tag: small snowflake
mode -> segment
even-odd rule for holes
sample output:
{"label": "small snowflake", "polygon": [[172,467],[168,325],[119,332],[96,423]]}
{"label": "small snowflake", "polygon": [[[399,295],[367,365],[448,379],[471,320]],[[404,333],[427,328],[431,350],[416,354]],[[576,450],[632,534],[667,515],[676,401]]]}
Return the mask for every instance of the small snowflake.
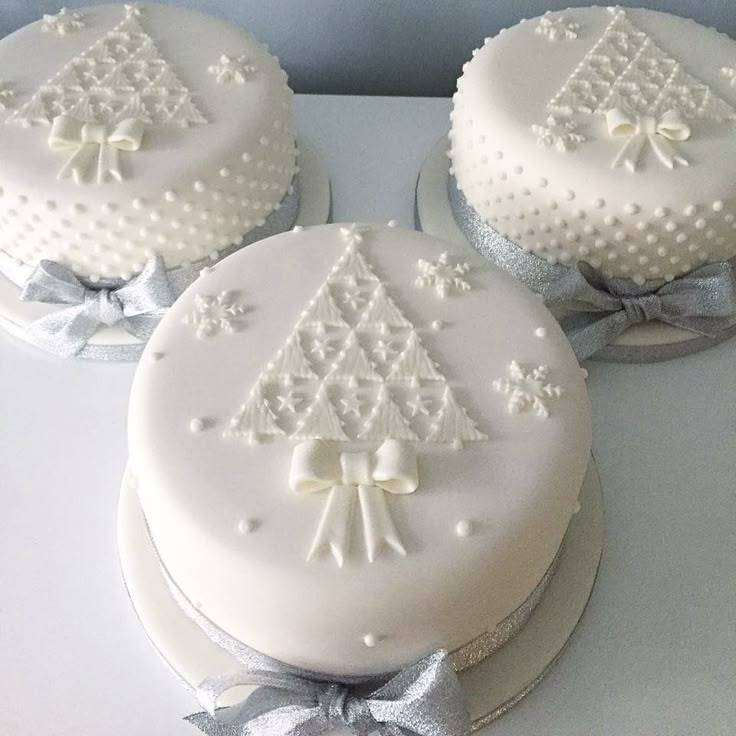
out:
{"label": "small snowflake", "polygon": [[183,319],[183,323],[196,326],[196,333],[198,338],[210,337],[216,335],[221,331],[231,333],[237,330],[240,325],[239,318],[246,310],[245,306],[234,301],[234,295],[230,292],[222,292],[218,296],[196,295],[194,303],[194,311]]}
{"label": "small snowflake", "polygon": [[4,83],[0,83],[0,110],[6,110],[11,107],[15,96],[15,92],[8,85]]}
{"label": "small snowflake", "polygon": [[722,75],[728,79],[731,87],[736,86],[736,66],[732,67],[723,67],[721,70]]}
{"label": "small snowflake", "polygon": [[64,36],[74,32],[84,27],[85,23],[82,19],[82,15],[78,13],[69,11],[66,7],[62,7],[56,15],[46,14],[43,16],[41,28],[43,32],[53,32],[60,36]]}
{"label": "small snowflake", "polygon": [[239,84],[243,84],[256,72],[256,67],[250,62],[246,56],[232,57],[224,54],[220,57],[219,62],[208,67],[208,72],[216,77],[217,83],[229,83],[234,82]]}
{"label": "small snowflake", "polygon": [[541,17],[538,24],[535,29],[535,33],[543,36],[550,42],[557,42],[563,40],[573,40],[578,38],[579,24],[568,20],[564,15],[559,15],[554,18],[550,17],[550,10]]}
{"label": "small snowflake", "polygon": [[512,414],[518,414],[532,411],[538,416],[544,418],[549,417],[548,401],[560,398],[563,394],[563,389],[548,382],[549,369],[545,366],[539,366],[526,373],[516,361],[512,361],[508,367],[508,378],[495,380],[492,385],[495,390],[508,396],[507,411]]}
{"label": "small snowflake", "polygon": [[462,291],[469,291],[472,287],[463,277],[470,269],[469,264],[465,263],[450,264],[448,260],[448,252],[444,251],[435,263],[419,259],[417,264],[421,274],[415,281],[416,287],[434,287],[439,297],[445,299],[453,287]]}
{"label": "small snowflake", "polygon": [[125,19],[138,18],[142,17],[143,10],[139,2],[135,2],[124,5]]}
{"label": "small snowflake", "polygon": [[358,227],[356,223],[354,223],[345,227],[340,227],[340,234],[344,242],[351,245],[358,245],[362,243],[364,239],[363,234],[364,231]]}
{"label": "small snowflake", "polygon": [[553,146],[559,151],[564,153],[577,148],[579,144],[585,142],[586,138],[581,134],[576,132],[577,126],[575,122],[571,120],[561,120],[550,114],[545,125],[531,125],[532,132],[538,136],[537,143],[544,146]]}

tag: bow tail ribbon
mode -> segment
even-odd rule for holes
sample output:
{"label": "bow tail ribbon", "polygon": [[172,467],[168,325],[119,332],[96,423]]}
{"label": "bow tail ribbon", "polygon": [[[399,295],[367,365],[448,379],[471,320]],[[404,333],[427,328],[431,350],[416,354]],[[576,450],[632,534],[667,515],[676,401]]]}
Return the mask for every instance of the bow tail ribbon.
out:
{"label": "bow tail ribbon", "polygon": [[384,493],[400,494],[413,493],[418,486],[416,453],[413,447],[398,440],[388,439],[373,453],[339,453],[334,443],[311,440],[296,446],[293,453],[290,480],[291,489],[301,493],[308,493],[329,490],[329,494],[307,557],[311,561],[322,549],[328,549],[339,566],[343,566],[350,544],[352,523],[357,498],[359,502],[367,559],[373,563],[384,545],[405,556],[406,551],[390,514]]}
{"label": "bow tail ribbon", "polygon": [[675,163],[685,166],[689,166],[689,161],[685,158],[677,151],[672,143],[665,137],[661,135],[649,135],[648,139],[655,153],[662,164],[669,169],[674,169]]}
{"label": "bow tail ribbon", "polygon": [[[446,651],[439,650],[411,664],[392,677],[384,684],[371,692],[368,685],[350,686],[336,682],[327,682],[291,671],[285,664],[283,671],[253,671],[244,669],[232,674],[208,678],[197,688],[197,695],[205,711],[188,716],[187,720],[208,736],[319,736],[340,727],[346,727],[360,736],[376,733],[386,736],[461,736],[468,731],[469,720],[461,688]],[[217,707],[217,700],[230,689],[245,686],[257,686],[244,701],[229,707]]]}

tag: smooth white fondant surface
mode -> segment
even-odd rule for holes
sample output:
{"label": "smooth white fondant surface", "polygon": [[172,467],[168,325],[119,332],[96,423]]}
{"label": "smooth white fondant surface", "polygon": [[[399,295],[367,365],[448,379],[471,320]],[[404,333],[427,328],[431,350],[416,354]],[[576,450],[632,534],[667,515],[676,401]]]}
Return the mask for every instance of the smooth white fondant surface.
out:
{"label": "smooth white fondant surface", "polygon": [[[522,23],[486,41],[464,68],[454,100],[450,138],[452,165],[460,189],[485,221],[523,247],[555,262],[587,261],[605,273],[643,281],[675,278],[705,262],[728,259],[736,255],[736,149],[732,144],[736,126],[736,90],[723,70],[734,66],[736,43],[724,35],[673,15],[638,9],[579,8],[552,14]],[[629,138],[608,133],[605,110],[618,106],[629,111],[633,120],[651,116],[655,121],[674,108],[691,130],[688,139],[673,142],[655,134],[655,145],[645,139],[636,171],[612,164]],[[656,157],[654,147],[663,143],[690,163],[669,168]],[[560,35],[554,41],[543,31],[551,21],[577,25],[573,38]]]}
{"label": "smooth white fondant surface", "polygon": [[[467,442],[463,448],[418,441],[419,489],[407,496],[391,495],[386,502],[407,553],[405,557],[385,548],[372,564],[367,561],[358,534],[341,569],[328,554],[305,561],[327,493],[295,494],[288,489],[293,441],[282,435],[258,445],[223,435],[268,362],[287,339],[301,313],[346,247],[340,226],[325,226],[269,238],[229,257],[191,287],[166,315],[143,355],[131,395],[129,429],[131,466],[155,544],[178,585],[215,623],[250,646],[292,664],[333,673],[388,672],[437,647],[458,648],[505,618],[528,596],[554,558],[574,508],[590,450],[590,414],[582,372],[555,320],[525,288],[477,255],[419,233],[378,225],[364,231],[360,251],[420,335],[423,344],[447,379],[456,398],[489,439]],[[507,413],[507,397],[493,390],[493,379],[504,377],[512,359],[530,369],[545,364],[565,395],[551,403],[549,417]],[[191,311],[196,295],[235,292],[247,309],[242,330],[201,340],[182,319]],[[443,298],[416,285],[418,259],[436,261],[446,249],[451,260],[468,261],[471,290]],[[459,520],[472,521],[473,535],[459,539],[454,530]],[[257,528],[245,536],[239,532],[242,519],[257,519]],[[376,449],[379,443],[341,443],[340,449]],[[204,419],[208,429],[194,435],[189,428],[192,418]],[[378,639],[376,646],[366,648],[363,637],[370,632]],[[441,330],[429,326],[439,318]]]}
{"label": "smooth white fondant surface", "polygon": [[[80,9],[84,26],[63,36],[42,30],[42,20],[29,25],[0,41],[0,77],[15,93],[0,115],[0,234],[4,251],[30,266],[43,257],[63,262],[82,276],[131,277],[153,254],[162,254],[169,266],[197,260],[231,244],[262,222],[283,198],[295,172],[295,136],[291,92],[277,59],[249,34],[225,22],[182,8],[143,4],[138,15],[127,18],[122,4]],[[71,177],[57,179],[57,174],[73,151],[54,152],[47,143],[53,117],[61,112],[113,124],[138,113],[121,109],[139,91],[153,120],[146,125],[141,150],[119,153],[125,179],[77,184]],[[222,81],[208,68],[220,63],[223,53],[234,58],[246,57],[253,68],[243,83]],[[99,59],[106,54],[118,54],[121,77],[95,82],[81,74],[110,69],[110,64]],[[153,79],[150,89],[136,75],[141,70],[154,78],[161,68],[173,72],[176,78]],[[39,91],[45,117],[35,118],[25,107]],[[197,106],[188,117],[175,112],[181,98]],[[98,102],[109,93],[112,112]],[[155,49],[142,43],[143,33],[149,37]],[[141,51],[155,62],[140,62]],[[91,98],[91,109],[77,105]],[[84,56],[102,38],[102,46]]]}

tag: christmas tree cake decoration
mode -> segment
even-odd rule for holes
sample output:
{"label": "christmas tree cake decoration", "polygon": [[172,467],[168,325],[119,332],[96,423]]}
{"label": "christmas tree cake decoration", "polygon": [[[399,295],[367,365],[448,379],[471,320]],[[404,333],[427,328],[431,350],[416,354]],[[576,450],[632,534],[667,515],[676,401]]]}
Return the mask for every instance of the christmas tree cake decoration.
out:
{"label": "christmas tree cake decoration", "polygon": [[349,551],[354,510],[358,499],[368,561],[374,562],[383,547],[387,547],[405,557],[406,551],[386,504],[385,493],[398,494],[412,494],[419,486],[416,452],[411,445],[387,438],[374,453],[365,452],[341,453],[333,443],[317,441],[307,441],[296,446],[292,455],[289,484],[292,490],[300,494],[330,491],[307,557],[310,561],[323,550],[329,550],[339,567],[344,566],[346,555]]}
{"label": "christmas tree cake decoration", "polygon": [[375,368],[358,342],[355,331],[351,331],[345,341],[343,348],[324,379],[329,382],[346,382],[352,388],[356,388],[361,380],[374,382],[383,380],[380,374],[376,372]]}
{"label": "christmas tree cake decoration", "polygon": [[312,326],[318,326],[346,327],[348,326],[341,312],[335,303],[325,283],[318,291],[314,299],[310,301],[306,309],[300,318],[298,324],[299,329]]}
{"label": "christmas tree cake decoration", "polygon": [[269,362],[264,375],[270,378],[280,379],[285,376],[295,378],[316,379],[317,377],[305,355],[300,342],[299,335],[295,331],[287,340],[283,347],[279,349],[273,361]]}
{"label": "christmas tree cake decoration", "polygon": [[387,294],[384,285],[379,283],[374,291],[366,308],[361,315],[358,325],[359,330],[371,327],[406,328],[412,328],[412,324],[406,318]]}
{"label": "christmas tree cake decoration", "polygon": [[404,381],[409,380],[416,386],[420,380],[445,381],[444,377],[437,369],[436,365],[429,356],[416,332],[412,331],[409,335],[405,346],[392,368],[388,376],[388,380]]}
{"label": "christmas tree cake decoration", "polygon": [[606,115],[609,136],[627,138],[612,163],[612,167],[622,166],[632,172],[636,171],[641,156],[646,146],[650,146],[659,161],[670,170],[677,164],[688,166],[688,160],[674,149],[674,143],[688,140],[692,128],[684,121],[709,120],[719,122],[736,120],[736,109],[715,94],[710,87],[687,72],[679,62],[664,51],[643,31],[635,26],[622,8],[611,8],[612,19],[599,39],[547,105],[550,115],[546,125],[533,125],[532,130],[542,145],[553,145],[563,153],[574,149],[587,138],[577,130],[573,116]]}
{"label": "christmas tree cake decoration", "polygon": [[195,105],[191,94],[159,52],[153,40],[143,29],[138,21],[139,14],[127,10],[125,18],[86,51],[74,58],[44,84],[8,119],[23,125],[51,124],[58,115],[74,116],[85,122],[93,122],[113,126],[129,118],[134,118],[155,126],[174,124],[182,126],[207,123],[205,118]]}
{"label": "christmas tree cake decoration", "polygon": [[377,440],[388,438],[414,441],[419,439],[398,407],[391,398],[385,386],[383,384],[379,390],[376,401],[360,432],[359,437],[366,440]]}

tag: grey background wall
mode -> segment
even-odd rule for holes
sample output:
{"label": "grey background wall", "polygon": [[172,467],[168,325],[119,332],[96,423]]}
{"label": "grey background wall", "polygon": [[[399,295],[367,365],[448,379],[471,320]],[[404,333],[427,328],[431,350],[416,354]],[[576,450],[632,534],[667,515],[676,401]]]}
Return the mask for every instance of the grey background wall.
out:
{"label": "grey background wall", "polygon": [[[298,93],[451,96],[462,65],[484,38],[526,17],[532,17],[550,9],[561,9],[575,3],[571,0],[177,0],[170,2],[220,16],[250,30],[276,53],[289,73],[292,86]],[[736,37],[736,0],[619,0],[620,5],[643,6],[687,16]],[[46,13],[56,12],[61,4],[73,7],[94,4],[94,0],[0,0],[0,35],[5,35]]]}

